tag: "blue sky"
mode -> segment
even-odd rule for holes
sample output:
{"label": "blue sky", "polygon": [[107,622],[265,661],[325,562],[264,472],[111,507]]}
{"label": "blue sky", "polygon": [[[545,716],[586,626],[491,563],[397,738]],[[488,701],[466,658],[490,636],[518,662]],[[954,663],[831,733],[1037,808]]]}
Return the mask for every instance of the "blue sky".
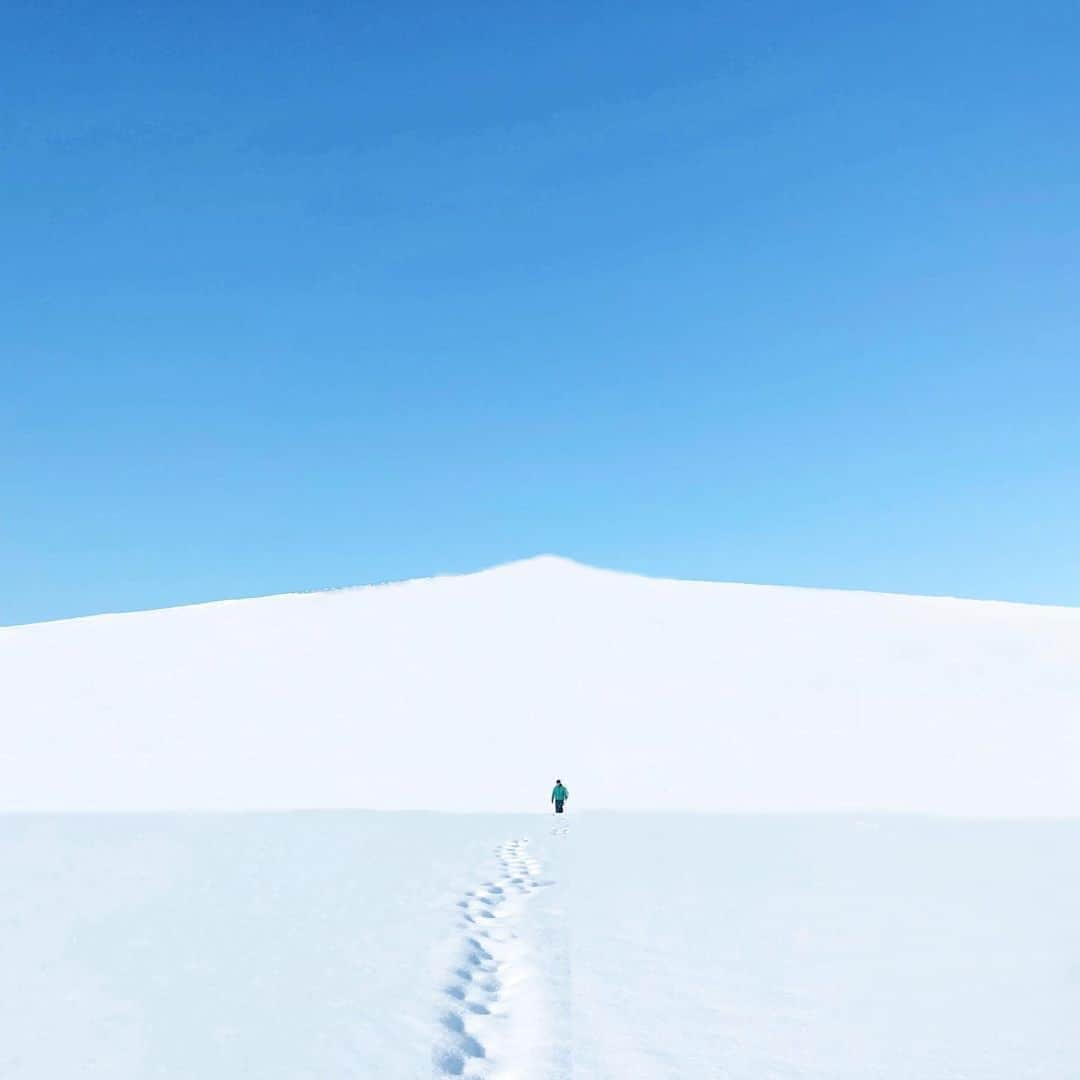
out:
{"label": "blue sky", "polygon": [[0,34],[0,624],[465,570],[549,550],[605,566],[679,576],[1080,604],[1080,9],[1074,4],[940,3],[158,4],[14,2]]}

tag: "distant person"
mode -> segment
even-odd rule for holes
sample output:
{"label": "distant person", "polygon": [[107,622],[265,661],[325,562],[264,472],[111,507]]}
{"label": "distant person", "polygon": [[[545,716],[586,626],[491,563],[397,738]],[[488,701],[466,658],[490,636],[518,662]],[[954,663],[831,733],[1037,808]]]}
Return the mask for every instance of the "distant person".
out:
{"label": "distant person", "polygon": [[568,789],[563,785],[561,780],[557,779],[556,784],[552,792],[551,799],[555,808],[555,813],[560,814],[564,812],[564,806],[569,794]]}

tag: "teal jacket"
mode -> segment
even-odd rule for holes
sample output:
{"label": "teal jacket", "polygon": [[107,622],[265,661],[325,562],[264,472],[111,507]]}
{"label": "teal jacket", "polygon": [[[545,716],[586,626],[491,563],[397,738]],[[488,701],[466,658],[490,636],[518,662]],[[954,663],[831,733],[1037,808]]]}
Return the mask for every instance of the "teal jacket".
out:
{"label": "teal jacket", "polygon": [[564,801],[568,799],[569,791],[563,784],[557,784],[553,790],[551,800],[553,803],[557,800]]}

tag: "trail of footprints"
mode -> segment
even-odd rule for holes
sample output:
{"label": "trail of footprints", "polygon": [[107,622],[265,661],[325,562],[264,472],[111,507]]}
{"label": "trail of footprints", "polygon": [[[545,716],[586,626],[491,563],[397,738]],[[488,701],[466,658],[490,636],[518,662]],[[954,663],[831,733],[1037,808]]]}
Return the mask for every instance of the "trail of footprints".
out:
{"label": "trail of footprints", "polygon": [[499,871],[494,878],[465,893],[458,903],[461,912],[459,926],[462,938],[462,958],[444,992],[449,1006],[441,1019],[442,1033],[435,1049],[435,1077],[462,1076],[472,1080],[488,1080],[494,1076],[488,1041],[508,1013],[508,993],[515,979],[513,970],[518,917],[530,894],[541,885],[539,862],[529,854],[527,839],[504,842],[495,850]]}

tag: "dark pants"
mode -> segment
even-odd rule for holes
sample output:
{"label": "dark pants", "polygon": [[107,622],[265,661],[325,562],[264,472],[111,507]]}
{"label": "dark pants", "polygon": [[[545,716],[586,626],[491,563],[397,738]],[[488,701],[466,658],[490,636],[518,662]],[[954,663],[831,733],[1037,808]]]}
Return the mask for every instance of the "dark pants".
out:
{"label": "dark pants", "polygon": [[560,814],[563,813],[564,801],[565,800],[557,799],[555,801],[555,812]]}

